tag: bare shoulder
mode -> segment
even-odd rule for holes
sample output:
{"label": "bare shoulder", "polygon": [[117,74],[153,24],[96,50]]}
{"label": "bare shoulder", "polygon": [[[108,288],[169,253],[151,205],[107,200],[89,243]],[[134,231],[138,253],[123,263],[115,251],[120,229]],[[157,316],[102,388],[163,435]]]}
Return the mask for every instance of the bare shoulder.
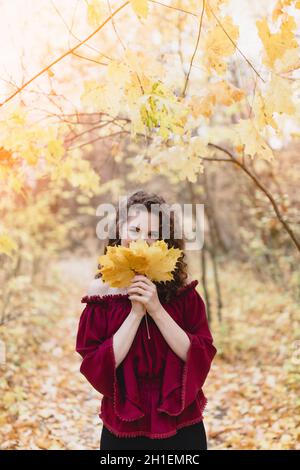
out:
{"label": "bare shoulder", "polygon": [[88,287],[87,294],[88,295],[90,296],[95,295],[104,295],[107,289],[103,282],[101,278],[96,278],[91,281]]}
{"label": "bare shoulder", "polygon": [[88,288],[88,296],[98,295],[101,296],[107,295],[122,294],[126,294],[128,289],[124,288],[120,288],[110,287],[108,283],[103,281],[101,278],[97,278],[92,280]]}
{"label": "bare shoulder", "polygon": [[189,273],[185,281],[185,283],[184,285],[186,286],[191,283],[193,279],[191,275]]}

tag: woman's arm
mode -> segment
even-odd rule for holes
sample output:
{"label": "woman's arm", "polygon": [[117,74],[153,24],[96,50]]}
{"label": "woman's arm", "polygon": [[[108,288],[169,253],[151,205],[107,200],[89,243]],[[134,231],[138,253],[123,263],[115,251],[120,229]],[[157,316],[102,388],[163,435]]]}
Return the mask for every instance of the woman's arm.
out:
{"label": "woman's arm", "polygon": [[131,346],[143,315],[136,313],[134,309],[132,308],[129,314],[124,321],[118,330],[114,333],[113,338],[113,346],[116,364],[117,368],[126,356]]}
{"label": "woman's arm", "polygon": [[[119,366],[126,356],[131,346],[135,336],[141,320],[143,317],[145,310],[144,308],[135,308],[133,300],[133,305],[131,310],[129,314],[124,321],[118,330],[114,333],[113,338],[113,346],[115,359],[117,368]],[[107,288],[100,279],[93,279],[88,288],[88,295],[103,295],[108,293]]]}
{"label": "woman's arm", "polygon": [[127,292],[130,294],[132,299],[140,300],[145,306],[148,312],[156,323],[166,341],[173,351],[184,361],[186,361],[187,353],[191,343],[189,338],[185,331],[177,324],[161,304],[158,298],[157,289],[154,283],[145,276],[141,275],[137,275],[132,279],[132,283]]}
{"label": "woman's arm", "polygon": [[187,353],[191,343],[189,338],[185,331],[177,324],[165,309],[161,306],[152,316],[158,327],[171,349],[184,361],[186,361]]}

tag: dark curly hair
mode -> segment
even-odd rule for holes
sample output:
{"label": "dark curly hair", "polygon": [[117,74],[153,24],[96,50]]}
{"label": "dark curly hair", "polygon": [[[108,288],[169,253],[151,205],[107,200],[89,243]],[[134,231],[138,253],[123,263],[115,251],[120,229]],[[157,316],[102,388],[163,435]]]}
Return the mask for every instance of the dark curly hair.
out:
{"label": "dark curly hair", "polygon": [[[174,238],[175,219],[173,211],[167,211],[159,205],[167,203],[164,198],[154,193],[148,193],[142,190],[140,190],[133,193],[127,199],[125,215],[126,216],[130,207],[135,204],[143,204],[149,213],[158,207],[151,208],[152,204],[158,205],[159,209],[159,240],[164,240],[168,246],[168,248],[174,247],[182,250],[182,255],[178,258],[175,269],[173,272],[173,280],[164,282],[154,282],[157,287],[158,296],[161,302],[169,302],[179,289],[185,285],[188,277],[187,268],[187,264],[185,260],[184,243],[184,238]],[[126,221],[120,218],[120,212],[118,207],[116,210],[116,216],[113,222],[116,228],[116,238],[111,238],[109,236],[107,244],[104,249],[104,254],[106,254],[108,246],[114,246],[121,245],[121,239],[119,233],[120,226]],[[170,229],[170,238],[166,239],[162,238],[163,221],[166,216]],[[99,271],[94,278],[99,278],[102,276]],[[98,270],[102,267],[99,263]]]}

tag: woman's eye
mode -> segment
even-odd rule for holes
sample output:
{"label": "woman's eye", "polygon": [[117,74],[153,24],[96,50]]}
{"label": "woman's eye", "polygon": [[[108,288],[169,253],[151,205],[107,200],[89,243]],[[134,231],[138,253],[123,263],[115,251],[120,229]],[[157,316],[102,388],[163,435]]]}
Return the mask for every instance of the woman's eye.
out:
{"label": "woman's eye", "polygon": [[139,230],[138,228],[133,228],[135,227],[129,229],[129,231],[130,235],[134,237],[135,236],[136,236]]}

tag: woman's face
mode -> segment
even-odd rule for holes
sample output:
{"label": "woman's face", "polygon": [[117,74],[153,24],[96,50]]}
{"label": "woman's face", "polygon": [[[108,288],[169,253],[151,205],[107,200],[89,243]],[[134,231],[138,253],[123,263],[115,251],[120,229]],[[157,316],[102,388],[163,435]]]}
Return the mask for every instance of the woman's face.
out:
{"label": "woman's face", "polygon": [[129,216],[126,222],[122,226],[120,231],[121,243],[122,246],[129,247],[129,243],[134,240],[143,239],[150,245],[159,239],[159,217],[157,214],[142,210],[138,212],[135,216]]}

